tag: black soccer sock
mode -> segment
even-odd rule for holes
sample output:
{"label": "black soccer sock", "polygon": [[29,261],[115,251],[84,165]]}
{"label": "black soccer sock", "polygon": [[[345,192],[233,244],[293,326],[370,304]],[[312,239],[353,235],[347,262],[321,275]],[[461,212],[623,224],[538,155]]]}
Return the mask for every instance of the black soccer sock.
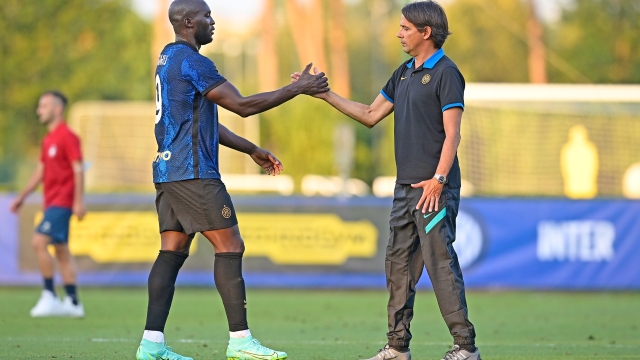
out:
{"label": "black soccer sock", "polygon": [[167,320],[175,289],[175,284],[178,273],[188,256],[188,254],[172,251],[160,250],[159,254],[151,269],[148,280],[148,309],[145,330],[156,331],[163,332]]}
{"label": "black soccer sock", "polygon": [[44,289],[50,291],[55,294],[54,282],[53,278],[44,278]]}
{"label": "black soccer sock", "polygon": [[234,332],[248,329],[246,306],[246,299],[245,284],[242,275],[242,253],[235,253],[229,252],[227,253],[216,253],[214,265],[214,278],[217,290],[220,294],[225,310],[229,326],[229,331]]}
{"label": "black soccer sock", "polygon": [[74,305],[77,305],[78,303],[77,289],[75,284],[65,284],[64,286],[67,296],[69,296],[71,298]]}

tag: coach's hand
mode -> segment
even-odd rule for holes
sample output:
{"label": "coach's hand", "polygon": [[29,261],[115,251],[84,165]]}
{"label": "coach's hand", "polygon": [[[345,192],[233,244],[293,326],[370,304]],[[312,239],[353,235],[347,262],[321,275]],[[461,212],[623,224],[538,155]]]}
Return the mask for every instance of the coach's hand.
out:
{"label": "coach's hand", "polygon": [[[298,72],[294,72],[291,76],[291,82],[294,83],[298,81],[302,75],[302,73]],[[330,92],[328,91],[324,92],[323,92],[312,95],[314,97],[322,99],[325,99],[327,94]],[[320,75],[320,73],[317,67],[314,67],[314,74],[316,75]]]}
{"label": "coach's hand", "polygon": [[300,93],[317,97],[321,97],[321,95],[327,93],[330,89],[328,84],[328,80],[324,72],[319,72],[317,68],[314,68],[314,74],[309,73],[313,63],[309,63],[301,74],[297,72],[291,75],[292,83],[299,89]]}
{"label": "coach's hand", "polygon": [[439,210],[439,201],[444,185],[439,183],[436,179],[429,179],[416,184],[410,184],[414,188],[423,188],[423,193],[415,209],[420,209],[422,206],[422,213],[430,212]]}
{"label": "coach's hand", "polygon": [[268,175],[272,175],[274,176],[280,174],[284,168],[281,162],[272,154],[268,151],[264,149],[257,147],[255,151],[250,154],[251,158],[260,166],[265,170]]}

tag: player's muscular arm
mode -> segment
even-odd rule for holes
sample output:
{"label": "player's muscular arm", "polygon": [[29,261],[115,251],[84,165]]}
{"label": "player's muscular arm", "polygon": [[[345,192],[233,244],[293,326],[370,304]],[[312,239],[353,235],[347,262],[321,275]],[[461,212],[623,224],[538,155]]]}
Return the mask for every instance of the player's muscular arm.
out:
{"label": "player's muscular arm", "polygon": [[10,206],[10,210],[15,213],[19,210],[27,196],[31,193],[36,190],[43,178],[44,170],[44,165],[40,162],[35,170],[32,174],[27,183],[24,189],[19,193],[18,197],[14,200]]}
{"label": "player's muscular arm", "polygon": [[219,137],[220,144],[235,150],[243,153],[250,154],[256,150],[257,146],[246,139],[239,136],[232,132],[222,124],[218,123]]}
{"label": "player's muscular arm", "polygon": [[[346,99],[331,91],[313,95],[324,100],[341,112],[364,125],[371,128],[391,113],[395,106],[381,95],[378,96],[371,105],[367,105]],[[296,72],[291,75],[292,83],[297,83],[300,79],[302,74]],[[317,67],[313,72],[318,73]]]}
{"label": "player's muscular arm", "polygon": [[299,94],[313,95],[329,91],[328,81],[323,72],[315,75],[309,73],[311,65],[310,63],[302,73],[299,80],[280,89],[271,92],[261,93],[246,97],[242,96],[236,87],[228,81],[210,91],[206,95],[207,99],[243,117],[245,117],[266,111],[290,100]]}
{"label": "player's muscular arm", "polygon": [[283,169],[283,165],[275,156],[268,151],[259,147],[247,140],[237,135],[219,123],[218,126],[220,144],[230,148],[247,154],[270,175],[278,175]]}

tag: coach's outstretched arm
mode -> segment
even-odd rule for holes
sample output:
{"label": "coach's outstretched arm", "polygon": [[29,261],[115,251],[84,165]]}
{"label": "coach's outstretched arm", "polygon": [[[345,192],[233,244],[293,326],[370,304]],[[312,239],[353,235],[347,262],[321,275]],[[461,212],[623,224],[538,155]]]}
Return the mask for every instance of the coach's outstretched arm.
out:
{"label": "coach's outstretched arm", "polygon": [[246,154],[250,155],[253,160],[266,171],[267,174],[274,175],[280,174],[283,169],[282,163],[272,154],[267,150],[259,147],[248,140],[237,135],[218,122],[219,138],[220,144],[224,146]]}
{"label": "coach's outstretched arm", "polygon": [[329,91],[328,81],[324,73],[311,74],[310,71],[312,64],[308,64],[304,71],[300,75],[298,81],[282,88],[271,92],[261,93],[246,97],[243,97],[235,86],[228,81],[213,89],[206,94],[207,99],[243,117],[245,117],[266,111],[290,100],[299,94],[314,95],[324,93]]}
{"label": "coach's outstretched arm", "polygon": [[[379,94],[371,105],[367,105],[346,99],[331,91],[326,92],[317,94],[313,96],[324,100],[338,110],[348,116],[369,128],[373,127],[380,121],[390,114],[394,109],[394,104]],[[293,85],[301,80],[303,75],[297,72],[291,75]],[[314,67],[314,72],[318,74],[318,69]]]}

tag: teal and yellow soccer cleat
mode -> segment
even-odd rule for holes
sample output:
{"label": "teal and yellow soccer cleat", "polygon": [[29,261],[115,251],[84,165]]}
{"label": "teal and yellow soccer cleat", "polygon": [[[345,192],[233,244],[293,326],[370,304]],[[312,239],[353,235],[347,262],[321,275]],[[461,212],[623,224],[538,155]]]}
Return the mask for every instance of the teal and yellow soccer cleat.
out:
{"label": "teal and yellow soccer cleat", "polygon": [[230,339],[226,354],[228,360],[281,360],[287,358],[287,354],[284,352],[272,350],[260,344],[258,340],[250,336],[250,337],[238,339]]}
{"label": "teal and yellow soccer cleat", "polygon": [[166,346],[166,343],[158,343],[154,342],[144,339],[142,340],[136,354],[136,359],[139,360],[194,360],[189,357],[182,356],[173,352],[171,347]]}

